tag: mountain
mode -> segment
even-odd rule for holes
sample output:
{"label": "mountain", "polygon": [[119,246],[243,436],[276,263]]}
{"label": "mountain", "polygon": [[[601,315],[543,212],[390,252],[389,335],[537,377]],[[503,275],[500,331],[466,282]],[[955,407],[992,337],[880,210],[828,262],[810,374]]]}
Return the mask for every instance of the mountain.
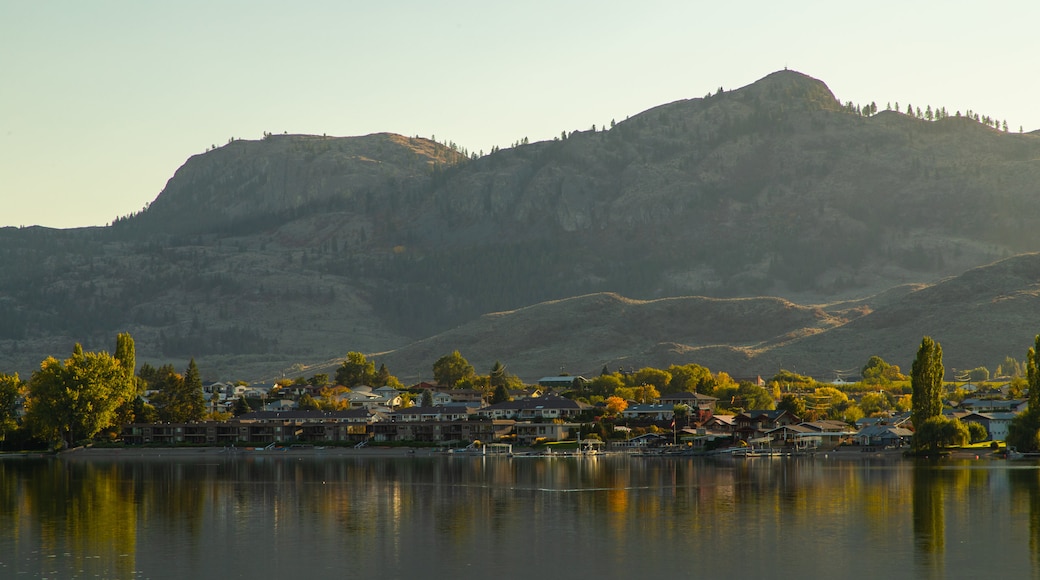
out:
{"label": "mountain", "polygon": [[773,376],[781,367],[823,379],[855,375],[873,354],[908,371],[923,336],[930,335],[943,345],[946,369],[994,368],[1010,355],[1022,361],[1040,327],[1034,313],[1040,311],[1040,254],[1026,254],[975,269],[933,285],[899,288],[865,302],[806,307],[778,298],[721,299],[690,297],[638,301],[611,294],[596,294],[554,301],[512,311],[490,314],[444,333],[375,357],[390,368],[421,371],[442,354],[458,348],[483,373],[498,359],[520,369],[542,368],[546,375],[561,369],[572,374],[598,374],[602,368],[627,370],[693,362],[742,376]]}
{"label": "mountain", "polygon": [[[194,355],[213,376],[253,376],[300,372],[354,350],[384,353],[418,375],[433,362],[410,354],[431,345],[450,350],[451,331],[474,336],[536,308],[557,309],[558,335],[591,342],[597,361],[578,361],[585,351],[519,329],[493,358],[508,360],[522,352],[530,375],[610,361],[636,366],[711,357],[737,376],[816,356],[795,345],[817,344],[820,369],[860,366],[817,340],[865,330],[870,319],[919,295],[945,301],[941,281],[1012,256],[1040,250],[1040,211],[1032,210],[1040,181],[1040,135],[1007,133],[955,114],[929,120],[840,103],[823,82],[786,69],[737,90],[661,105],[601,130],[566,133],[552,141],[519,145],[475,159],[430,140],[386,134],[341,138],[272,134],[259,141],[237,141],[189,159],[146,210],[102,228],[63,230],[0,228],[0,368],[28,372],[47,354],[63,355],[77,340],[89,348],[108,348],[116,331],[133,332],[141,360],[178,362]],[[687,307],[717,324],[712,339],[648,326],[636,332],[612,327],[614,304],[636,313]],[[592,302],[602,306],[581,317],[567,318],[570,306]],[[955,342],[976,331],[949,325]]]}

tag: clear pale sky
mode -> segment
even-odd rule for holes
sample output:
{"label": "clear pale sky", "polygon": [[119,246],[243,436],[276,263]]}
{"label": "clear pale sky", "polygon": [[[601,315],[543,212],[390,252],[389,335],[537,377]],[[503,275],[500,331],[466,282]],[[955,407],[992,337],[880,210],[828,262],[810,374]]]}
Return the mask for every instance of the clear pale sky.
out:
{"label": "clear pale sky", "polygon": [[1012,131],[1040,129],[1040,4],[1033,0],[977,2],[693,1],[366,1],[295,2],[191,0],[168,2],[0,1],[0,225],[70,227],[106,224],[151,202],[186,158],[233,138],[260,139],[264,131],[352,136],[384,131],[450,140],[477,153],[527,137],[532,141],[550,139],[561,132],[608,124],[664,103],[742,87],[786,66],[824,81],[841,101],[945,106],[949,112],[969,109],[1007,121]]}

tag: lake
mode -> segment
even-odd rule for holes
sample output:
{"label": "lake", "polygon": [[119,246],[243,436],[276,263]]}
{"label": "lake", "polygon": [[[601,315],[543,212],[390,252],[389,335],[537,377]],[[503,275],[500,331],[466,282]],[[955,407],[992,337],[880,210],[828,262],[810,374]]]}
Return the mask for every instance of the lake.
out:
{"label": "lake", "polygon": [[0,458],[0,578],[538,578],[647,578],[677,575],[690,578],[977,578],[981,577],[1040,578],[1040,469],[1037,464],[980,460],[935,462],[843,460],[823,458],[763,458],[719,460],[649,457],[522,458],[427,455],[401,456],[298,455],[282,454],[220,454],[118,457],[76,455],[59,458]]}

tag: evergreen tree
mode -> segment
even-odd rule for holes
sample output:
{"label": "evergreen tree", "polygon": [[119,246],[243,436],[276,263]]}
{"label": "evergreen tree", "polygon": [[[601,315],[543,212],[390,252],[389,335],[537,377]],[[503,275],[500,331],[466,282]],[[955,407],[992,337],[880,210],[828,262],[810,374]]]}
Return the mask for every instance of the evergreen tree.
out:
{"label": "evergreen tree", "polygon": [[506,385],[497,385],[494,390],[494,392],[490,400],[490,404],[496,404],[510,401],[511,399],[505,386]]}
{"label": "evergreen tree", "polygon": [[381,364],[372,381],[371,386],[376,387],[380,387],[387,386],[393,378],[385,364]]}
{"label": "evergreen tree", "polygon": [[922,341],[911,370],[912,406],[911,420],[914,426],[920,428],[929,418],[941,415],[944,371],[941,345],[926,336]]}
{"label": "evergreen tree", "polygon": [[433,400],[433,395],[431,389],[424,389],[421,398],[420,407],[431,407],[434,405]]}
{"label": "evergreen tree", "polygon": [[[233,409],[233,413],[236,417],[253,411],[245,397],[239,397],[235,402]],[[308,397],[310,395],[303,395]]]}
{"label": "evergreen tree", "polygon": [[203,395],[201,379],[194,358],[191,358],[183,379],[183,387],[187,413],[186,420],[193,422],[202,420],[205,413],[205,400]]}

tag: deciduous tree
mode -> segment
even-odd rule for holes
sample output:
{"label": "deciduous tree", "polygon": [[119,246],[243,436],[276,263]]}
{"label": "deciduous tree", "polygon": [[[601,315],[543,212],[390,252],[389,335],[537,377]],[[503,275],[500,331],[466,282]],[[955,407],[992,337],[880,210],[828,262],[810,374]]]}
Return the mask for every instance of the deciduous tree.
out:
{"label": "deciduous tree", "polygon": [[433,366],[433,372],[434,378],[438,385],[445,387],[452,388],[456,386],[462,380],[471,378],[476,374],[473,366],[462,356],[457,349],[450,354],[443,356],[436,361]]}
{"label": "deciduous tree", "polygon": [[7,433],[12,431],[17,428],[16,406],[17,400],[24,386],[17,374],[10,375],[4,374],[0,374],[0,442],[5,441]]}
{"label": "deciduous tree", "polygon": [[349,388],[353,388],[360,385],[371,385],[376,376],[374,363],[367,360],[364,354],[355,351],[347,352],[346,358],[336,372],[335,378],[337,384]]}
{"label": "deciduous tree", "polygon": [[923,339],[912,367],[911,376],[912,402],[912,412],[911,419],[915,429],[925,423],[929,418],[939,416],[942,411],[942,402],[944,370],[941,345],[926,335]]}
{"label": "deciduous tree", "polygon": [[605,401],[605,408],[608,415],[615,416],[623,412],[629,406],[626,400],[617,396],[610,396]]}
{"label": "deciduous tree", "polygon": [[41,369],[33,373],[29,384],[28,421],[37,435],[43,438],[62,442],[63,446],[73,445],[76,440],[91,438],[104,428],[112,425],[119,407],[131,400],[135,393],[134,377],[121,362],[107,352],[84,352],[80,345],[76,343],[72,356],[64,361],[49,357],[41,363]]}

